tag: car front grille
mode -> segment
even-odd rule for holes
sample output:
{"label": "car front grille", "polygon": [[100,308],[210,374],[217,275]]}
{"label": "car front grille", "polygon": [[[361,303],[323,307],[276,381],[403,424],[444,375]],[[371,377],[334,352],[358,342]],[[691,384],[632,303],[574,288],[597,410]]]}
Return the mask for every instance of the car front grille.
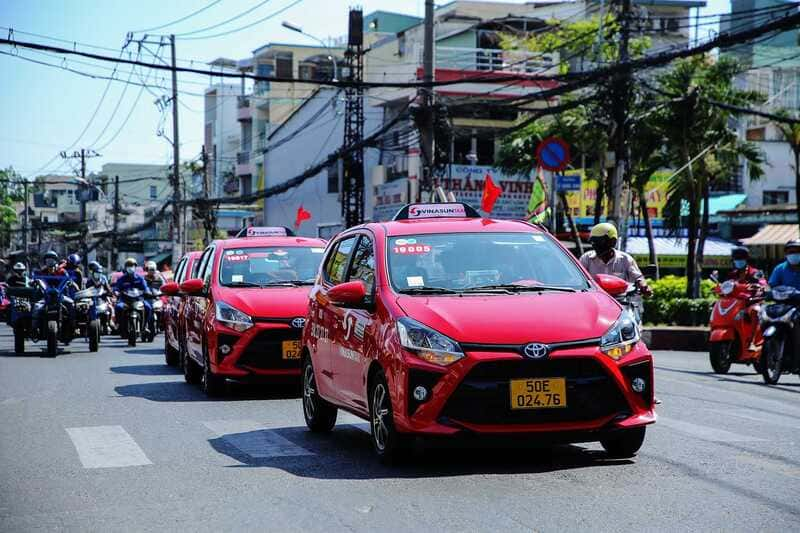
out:
{"label": "car front grille", "polygon": [[291,369],[300,367],[300,359],[286,360],[282,358],[282,342],[289,340],[300,340],[303,330],[297,329],[282,328],[264,330],[257,334],[245,348],[237,362],[237,366],[268,370],[269,369]]}
{"label": "car front grille", "polygon": [[[503,425],[572,422],[583,422],[629,411],[629,407],[622,393],[611,376],[606,372],[601,364],[592,358],[564,358],[540,361],[524,359],[487,362],[477,364],[462,381],[450,397],[440,415],[440,421],[444,423],[459,421],[472,424]],[[512,410],[510,406],[510,380],[522,378],[559,378],[566,378],[567,407],[557,408]]]}

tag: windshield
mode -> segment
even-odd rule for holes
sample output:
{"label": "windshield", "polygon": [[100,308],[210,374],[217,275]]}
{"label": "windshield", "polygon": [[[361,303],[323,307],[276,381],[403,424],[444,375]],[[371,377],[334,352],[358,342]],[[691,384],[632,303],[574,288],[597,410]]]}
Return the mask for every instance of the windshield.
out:
{"label": "windshield", "polygon": [[504,286],[510,288],[558,287],[579,290],[590,288],[588,281],[572,260],[548,237],[534,233],[449,233],[398,237],[390,238],[388,249],[390,278],[394,289],[405,292],[424,292],[426,287],[462,291],[481,287]]}
{"label": "windshield", "polygon": [[322,247],[256,247],[248,248],[227,249],[222,254],[219,279],[222,286],[263,286],[273,284],[298,283],[313,283],[324,251]]}

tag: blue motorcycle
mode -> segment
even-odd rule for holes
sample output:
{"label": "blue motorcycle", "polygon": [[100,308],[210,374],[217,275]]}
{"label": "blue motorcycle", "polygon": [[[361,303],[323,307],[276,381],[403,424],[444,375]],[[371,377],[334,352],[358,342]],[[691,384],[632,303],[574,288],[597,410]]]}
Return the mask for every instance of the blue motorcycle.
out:
{"label": "blue motorcycle", "polygon": [[107,307],[105,290],[101,287],[91,287],[74,293],[76,325],[80,335],[86,337],[88,340],[90,352],[97,352],[99,349],[99,345],[102,326],[101,327],[100,309],[103,304]]}
{"label": "blue motorcycle", "polygon": [[54,358],[57,354],[57,345],[59,341],[65,344],[69,344],[75,335],[75,307],[73,297],[78,288],[71,276],[61,276],[34,274],[33,278],[36,285],[41,290],[42,298],[34,305],[33,314],[33,337],[46,339],[47,345],[47,355]]}

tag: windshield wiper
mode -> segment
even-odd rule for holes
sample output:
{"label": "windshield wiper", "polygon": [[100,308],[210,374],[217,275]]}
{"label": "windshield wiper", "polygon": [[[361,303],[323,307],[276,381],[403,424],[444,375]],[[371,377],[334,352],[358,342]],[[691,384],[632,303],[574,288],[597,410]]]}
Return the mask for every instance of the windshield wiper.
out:
{"label": "windshield wiper", "polygon": [[576,289],[570,287],[543,285],[535,285],[529,286],[525,285],[505,284],[493,284],[483,286],[471,287],[464,289],[464,292],[478,292],[486,290],[505,290],[511,292],[535,292],[550,291],[573,292],[577,292]]}
{"label": "windshield wiper", "polygon": [[296,286],[312,285],[315,284],[315,280],[311,279],[312,280],[289,280],[284,283],[290,283]]}
{"label": "windshield wiper", "polygon": [[262,285],[257,283],[240,281],[242,282],[232,282],[225,284],[225,286],[230,287],[262,287]]}
{"label": "windshield wiper", "polygon": [[458,294],[460,291],[450,289],[441,287],[435,287],[426,286],[422,287],[414,287],[403,289],[398,290],[397,292],[403,294],[408,294],[412,295],[417,294]]}

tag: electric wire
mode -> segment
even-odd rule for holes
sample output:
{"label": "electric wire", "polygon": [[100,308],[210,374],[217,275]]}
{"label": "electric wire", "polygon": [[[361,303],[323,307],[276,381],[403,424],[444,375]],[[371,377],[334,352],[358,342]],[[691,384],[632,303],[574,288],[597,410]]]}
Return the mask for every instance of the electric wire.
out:
{"label": "electric wire", "polygon": [[229,35],[235,33],[245,30],[271,19],[302,2],[304,0],[294,0],[293,2],[275,11],[264,17],[244,26],[231,30],[215,34],[189,37],[175,37],[181,40],[195,40],[216,38]]}
{"label": "electric wire", "polygon": [[185,16],[170,22],[157,26],[150,28],[138,30],[134,30],[133,33],[144,33],[162,29],[179,23],[189,19],[203,12],[217,4],[223,0],[215,0],[201,8]]}

